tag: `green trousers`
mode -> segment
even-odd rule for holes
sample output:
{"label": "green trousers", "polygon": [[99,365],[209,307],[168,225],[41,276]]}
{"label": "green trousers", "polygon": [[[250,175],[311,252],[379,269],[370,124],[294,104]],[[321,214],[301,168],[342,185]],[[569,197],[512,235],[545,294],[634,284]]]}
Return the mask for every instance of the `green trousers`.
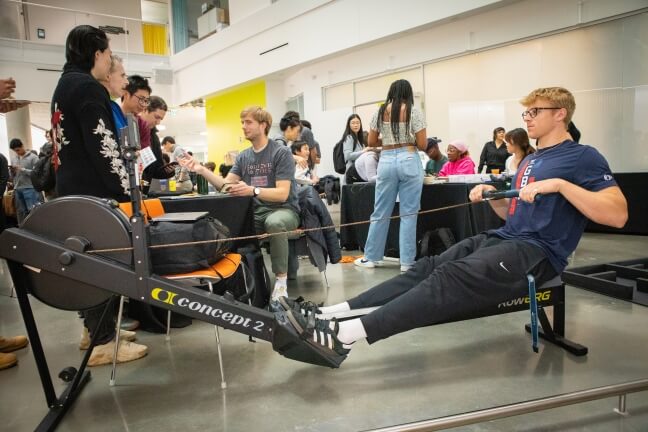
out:
{"label": "green trousers", "polygon": [[[276,209],[263,206],[256,206],[254,211],[255,215],[255,228],[258,233],[274,233],[291,231],[297,228],[300,222],[298,214],[294,211],[286,208]],[[270,249],[270,255],[272,267],[273,274],[283,274],[288,272],[288,258],[289,254],[288,235],[277,235],[269,237]]]}

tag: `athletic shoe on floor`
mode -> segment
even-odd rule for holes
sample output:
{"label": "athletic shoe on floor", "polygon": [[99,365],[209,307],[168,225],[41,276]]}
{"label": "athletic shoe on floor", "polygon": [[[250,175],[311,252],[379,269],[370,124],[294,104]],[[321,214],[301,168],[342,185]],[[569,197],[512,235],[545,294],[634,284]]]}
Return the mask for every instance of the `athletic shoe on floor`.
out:
{"label": "athletic shoe on floor", "polygon": [[0,336],[0,352],[4,353],[8,353],[23,348],[27,346],[29,342],[26,336],[18,336],[7,338]]}
{"label": "athletic shoe on floor", "polygon": [[376,262],[367,260],[363,257],[362,257],[355,260],[354,263],[357,266],[367,268],[374,268],[377,266]]}
{"label": "athletic shoe on floor", "polygon": [[275,301],[270,302],[270,306],[269,308],[271,312],[281,312],[291,310],[299,313],[307,317],[312,313],[319,314],[321,312],[318,305],[310,301],[305,301],[303,297],[300,297],[293,299],[286,297],[280,297]]}
{"label": "athletic shoe on floor", "polygon": [[[147,346],[142,345],[131,342],[120,340],[119,350],[117,356],[117,363],[123,363],[139,359],[145,356],[148,350]],[[103,345],[99,345],[94,348],[88,362],[88,366],[93,367],[112,363],[115,344],[115,340]]]}
{"label": "athletic shoe on floor", "polygon": [[[86,350],[89,348],[91,340],[89,336],[88,328],[83,327],[82,336],[81,340],[79,344],[79,350]],[[120,340],[131,342],[136,340],[136,333],[132,331],[120,330]]]}
{"label": "athletic shoe on floor", "polygon": [[[343,357],[343,361],[350,351],[350,347],[346,349],[344,345],[337,337],[337,332],[339,328],[337,321],[333,321],[317,319],[313,313],[308,318],[294,311],[290,310],[286,312],[286,316],[303,340],[307,341],[310,345],[315,347],[325,356],[334,358]],[[332,330],[330,323],[334,324]]]}
{"label": "athletic shoe on floor", "polygon": [[410,265],[401,265],[400,268],[400,273],[401,271],[403,273],[408,271],[414,266]]}

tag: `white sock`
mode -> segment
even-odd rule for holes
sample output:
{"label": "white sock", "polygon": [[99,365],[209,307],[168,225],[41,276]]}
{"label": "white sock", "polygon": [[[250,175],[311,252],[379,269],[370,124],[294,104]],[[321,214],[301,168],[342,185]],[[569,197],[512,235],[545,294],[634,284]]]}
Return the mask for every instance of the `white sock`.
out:
{"label": "white sock", "polygon": [[[339,328],[337,335],[338,340],[344,344],[349,345],[354,343],[359,340],[366,339],[367,335],[364,327],[360,319],[353,319],[346,321],[338,322]],[[346,345],[345,348],[349,348]]]}
{"label": "white sock", "polygon": [[326,314],[333,313],[350,311],[351,309],[348,303],[347,302],[343,302],[335,305],[318,307],[320,310],[322,314]]}
{"label": "white sock", "polygon": [[283,296],[287,297],[288,296],[287,289],[287,276],[283,276],[285,277],[276,277],[275,285],[271,296],[271,300],[277,300],[278,297]]}

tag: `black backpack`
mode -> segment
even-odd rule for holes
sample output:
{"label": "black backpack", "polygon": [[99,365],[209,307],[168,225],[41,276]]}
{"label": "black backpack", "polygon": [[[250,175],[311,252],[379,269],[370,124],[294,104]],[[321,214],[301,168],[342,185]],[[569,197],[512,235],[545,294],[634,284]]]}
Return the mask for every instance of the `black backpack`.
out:
{"label": "black backpack", "polygon": [[333,160],[335,173],[336,172],[340,174],[344,174],[346,170],[346,163],[344,159],[343,148],[344,138],[335,144],[333,151]]}
{"label": "black backpack", "polygon": [[34,189],[39,192],[47,192],[53,190],[56,184],[56,175],[52,159],[53,156],[51,151],[41,154],[33,169],[30,176]]}

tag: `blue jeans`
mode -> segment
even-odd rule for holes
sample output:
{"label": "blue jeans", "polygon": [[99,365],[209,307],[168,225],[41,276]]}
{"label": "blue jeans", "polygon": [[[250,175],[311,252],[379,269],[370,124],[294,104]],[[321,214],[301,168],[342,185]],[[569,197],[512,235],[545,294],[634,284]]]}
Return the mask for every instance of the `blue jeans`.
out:
{"label": "blue jeans", "polygon": [[33,208],[35,206],[42,201],[42,195],[33,188],[29,187],[27,188],[21,188],[15,190],[17,218],[20,225],[27,215]]}
{"label": "blue jeans", "polygon": [[413,265],[416,257],[416,235],[417,213],[420,208],[420,203],[423,181],[423,170],[421,161],[417,152],[412,152],[405,148],[382,151],[378,166],[374,210],[371,216],[371,222],[365,247],[365,259],[372,261],[379,261],[383,258],[390,220],[386,218],[391,216],[397,196],[400,202],[400,215],[410,215],[400,218],[399,241],[400,261],[401,265]]}

